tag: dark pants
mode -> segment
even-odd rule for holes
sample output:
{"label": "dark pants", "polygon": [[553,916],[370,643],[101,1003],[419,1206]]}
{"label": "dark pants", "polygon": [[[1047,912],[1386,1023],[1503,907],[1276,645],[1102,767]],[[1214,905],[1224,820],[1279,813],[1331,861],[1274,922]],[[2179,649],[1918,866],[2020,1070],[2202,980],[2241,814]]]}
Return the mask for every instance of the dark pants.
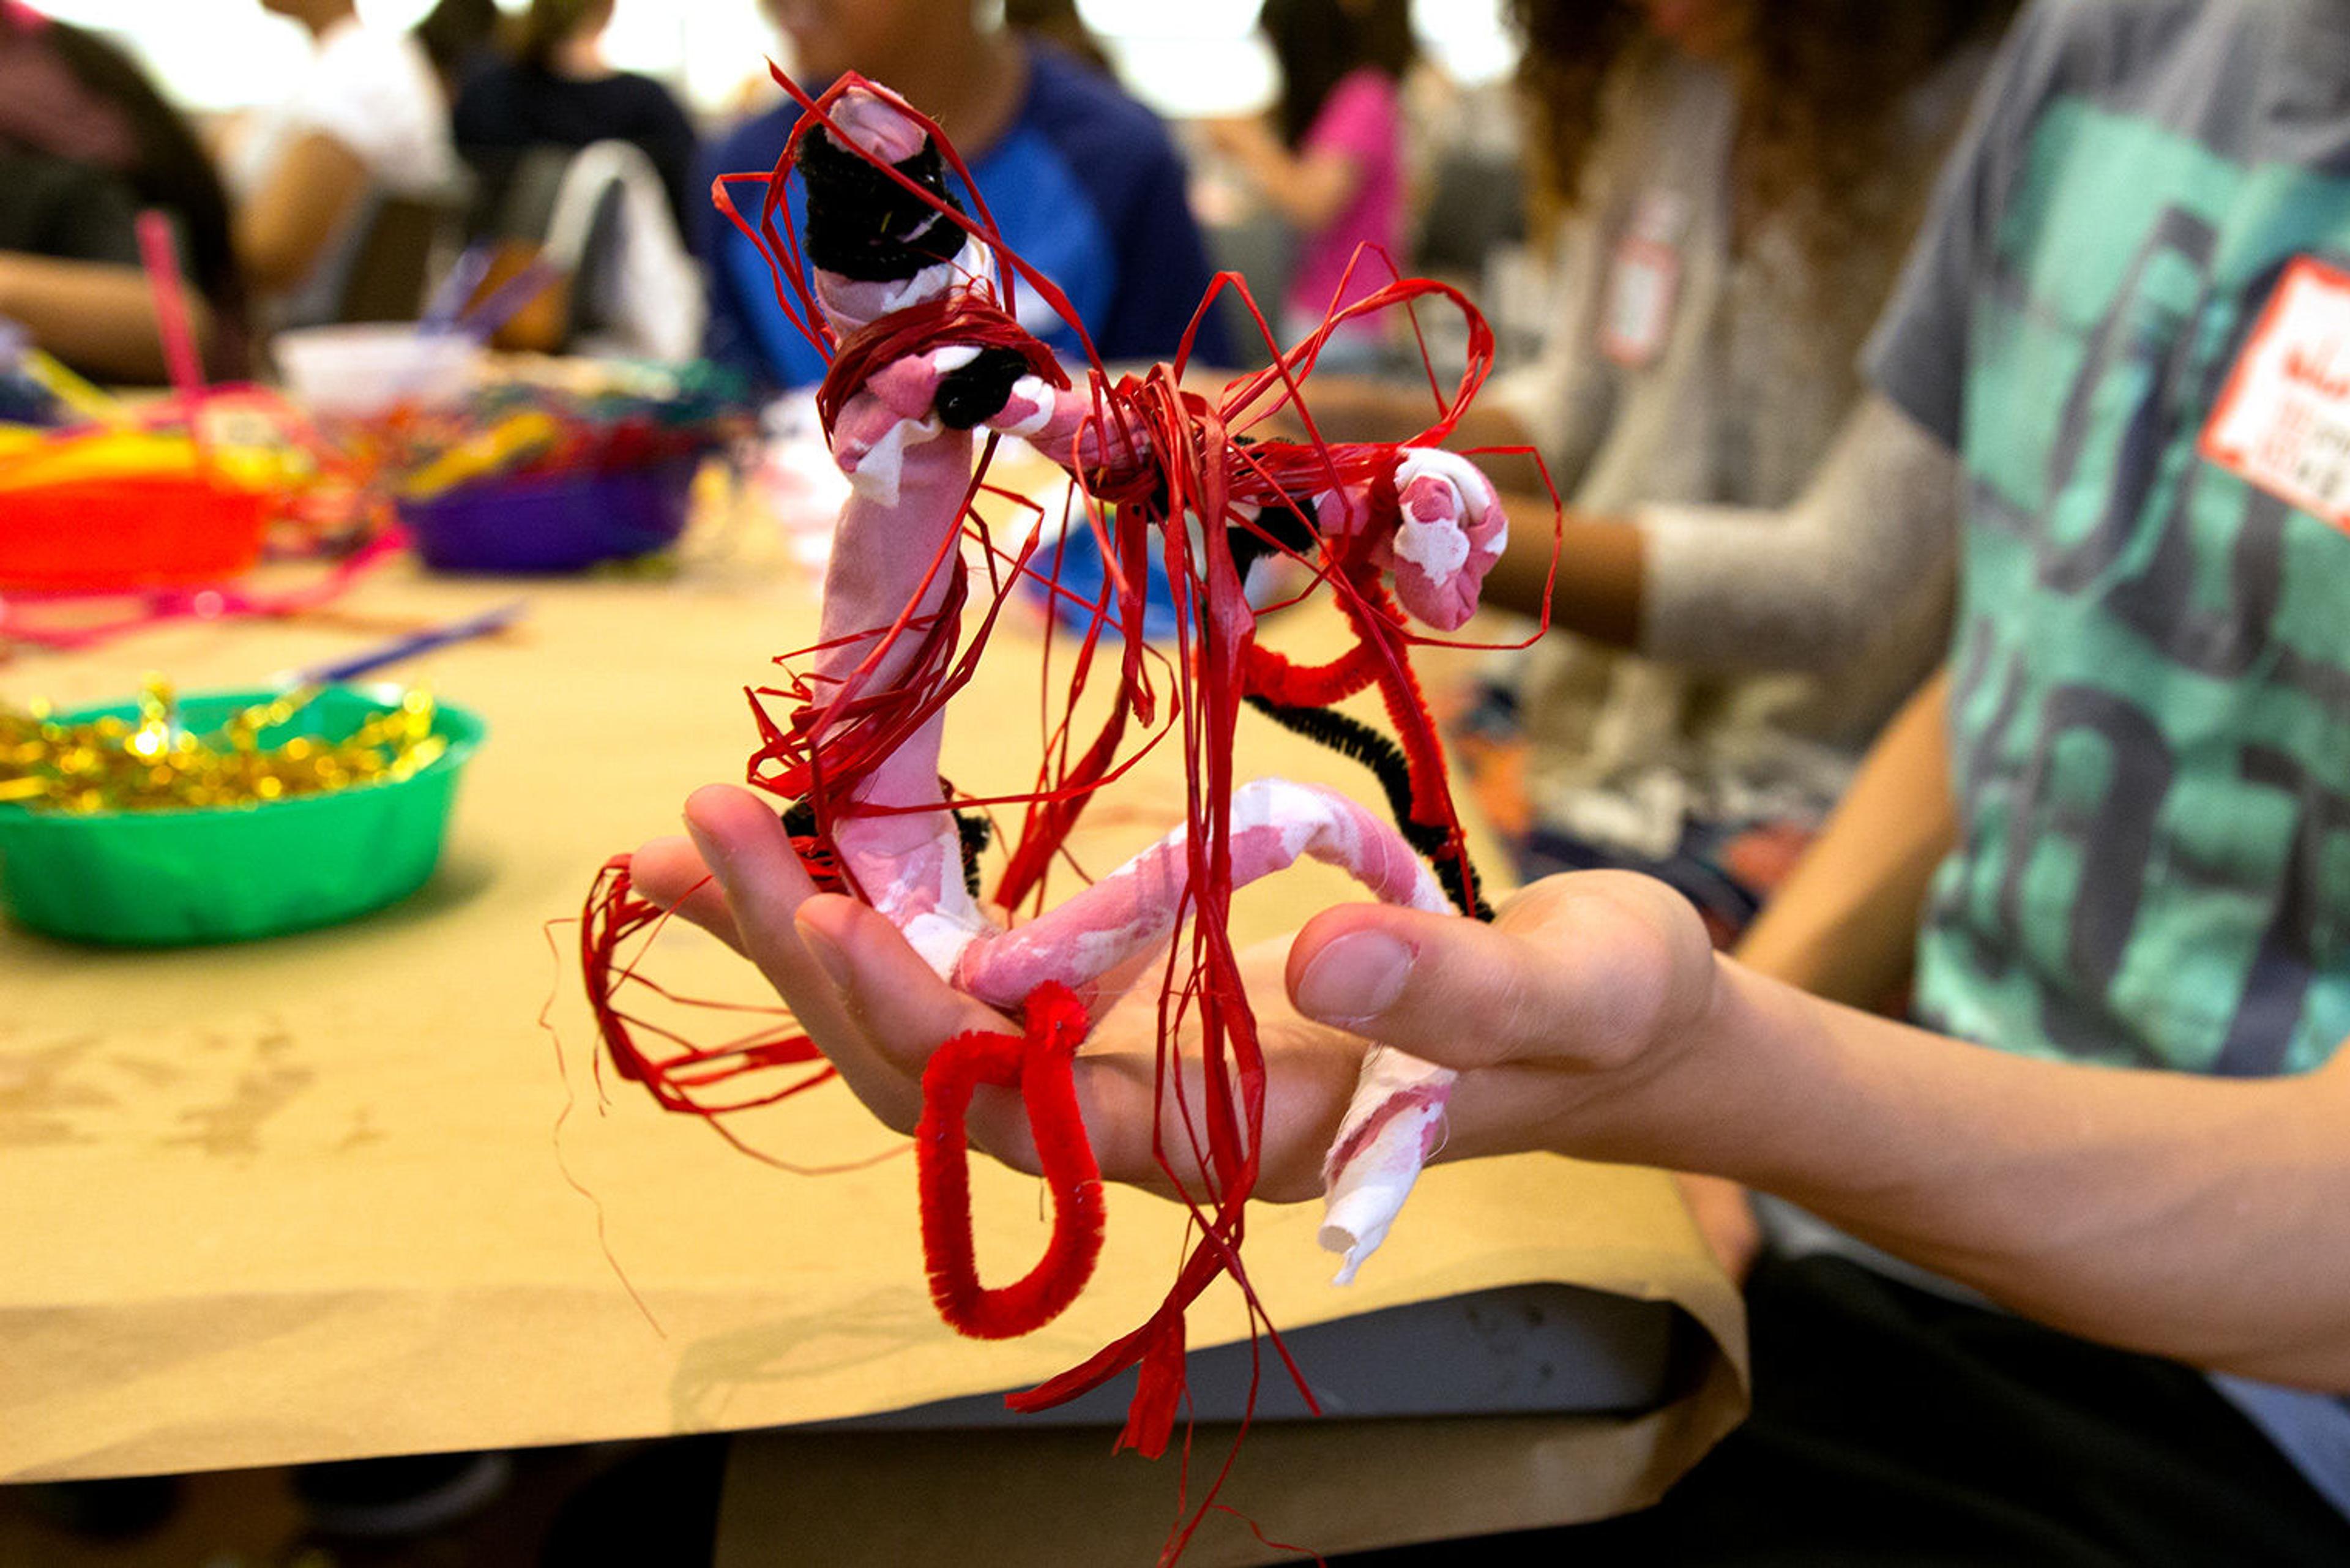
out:
{"label": "dark pants", "polygon": [[1921,1293],[1840,1259],[1762,1262],[1748,1288],[1755,1384],[1755,1412],[1650,1511],[1591,1525],[1369,1553],[1333,1561],[1355,1568],[1446,1563],[1833,1568],[1889,1565],[2179,1565],[2350,1564],[2350,1525],[2202,1376],[2172,1363],[2106,1349],[2016,1318]]}

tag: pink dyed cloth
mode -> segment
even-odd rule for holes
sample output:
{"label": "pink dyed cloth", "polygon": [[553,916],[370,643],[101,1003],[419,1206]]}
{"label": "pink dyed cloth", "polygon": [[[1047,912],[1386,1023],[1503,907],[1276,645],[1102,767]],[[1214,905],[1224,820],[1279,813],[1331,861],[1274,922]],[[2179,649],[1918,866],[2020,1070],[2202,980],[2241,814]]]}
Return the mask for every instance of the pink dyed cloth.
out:
{"label": "pink dyed cloth", "polygon": [[1354,196],[1328,225],[1302,240],[1286,306],[1288,312],[1317,318],[1336,305],[1350,304],[1391,280],[1386,269],[1368,260],[1357,269],[1343,301],[1336,296],[1357,248],[1367,244],[1384,247],[1401,266],[1404,234],[1403,128],[1401,101],[1396,84],[1380,70],[1365,66],[1342,78],[1329,93],[1298,150],[1303,158],[1333,151],[1348,158],[1361,172]]}

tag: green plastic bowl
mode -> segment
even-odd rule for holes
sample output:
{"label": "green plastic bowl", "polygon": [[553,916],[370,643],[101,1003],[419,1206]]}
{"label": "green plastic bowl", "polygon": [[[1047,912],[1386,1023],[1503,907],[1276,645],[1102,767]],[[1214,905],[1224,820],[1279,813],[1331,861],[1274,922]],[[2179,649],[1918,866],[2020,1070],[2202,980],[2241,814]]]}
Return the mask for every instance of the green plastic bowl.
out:
{"label": "green plastic bowl", "polygon": [[[458,775],[485,732],[480,719],[464,710],[437,704],[433,730],[450,742],[442,755],[407,778],[253,805],[72,815],[0,805],[0,902],[21,924],[56,936],[113,946],[174,946],[257,939],[344,921],[391,903],[421,886],[438,861]],[[335,686],[285,724],[262,732],[265,748],[300,734],[343,740],[369,718],[397,705],[396,691]],[[216,729],[240,710],[270,701],[278,693],[252,691],[185,697],[179,705],[184,724],[201,734]],[[138,715],[135,701],[82,710],[60,716],[69,722]]]}

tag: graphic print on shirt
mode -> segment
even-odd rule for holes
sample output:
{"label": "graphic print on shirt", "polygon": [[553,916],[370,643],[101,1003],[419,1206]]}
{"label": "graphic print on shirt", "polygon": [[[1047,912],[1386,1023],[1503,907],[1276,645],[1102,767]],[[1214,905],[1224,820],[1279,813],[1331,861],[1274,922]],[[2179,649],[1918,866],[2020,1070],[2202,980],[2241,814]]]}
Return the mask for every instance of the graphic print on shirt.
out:
{"label": "graphic print on shirt", "polygon": [[2198,455],[2203,426],[2281,276],[2300,255],[2338,266],[2350,257],[2350,182],[2272,163],[2230,161],[2191,140],[2068,97],[2044,109],[1997,229],[1991,274],[1973,296],[1964,442],[1970,515],[1950,713],[1961,842],[1938,877],[1920,955],[1919,1011],[1950,1033],[2040,1054],[2239,1075],[2302,1070],[2322,1062],[2350,1030],[2350,536]]}
{"label": "graphic print on shirt", "polygon": [[1669,341],[1681,273],[1680,244],[1688,226],[1689,201],[1677,191],[1659,188],[1643,193],[1612,261],[1600,322],[1599,347],[1607,358],[1627,369],[1640,370],[1656,361]]}

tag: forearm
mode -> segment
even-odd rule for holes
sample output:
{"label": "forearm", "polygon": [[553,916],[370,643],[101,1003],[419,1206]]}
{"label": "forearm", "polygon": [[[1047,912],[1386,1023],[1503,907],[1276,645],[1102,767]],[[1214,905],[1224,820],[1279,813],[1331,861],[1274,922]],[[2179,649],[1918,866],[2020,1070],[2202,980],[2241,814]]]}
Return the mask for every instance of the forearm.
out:
{"label": "forearm", "polygon": [[2350,1389],[2350,1184],[2345,1170],[2345,1074],[2330,1068],[2316,1080],[2219,1081],[2036,1061],[1959,1043],[1814,999],[1721,959],[1710,1005],[1690,1044],[1631,1092],[1597,1103],[1570,1142],[1575,1151],[1717,1173],[1789,1198],[1855,1234],[2061,1329],[2215,1368],[2325,1388]]}
{"label": "forearm", "polygon": [[[1870,399],[1853,414],[1804,497],[1783,511],[1723,507],[1645,507],[1630,517],[1568,516],[1549,599],[1552,622],[1567,629],[1668,659],[1742,669],[1831,666],[1866,653],[1876,636],[1947,576],[1955,514],[1955,469],[1950,455],[1883,399]],[[1529,614],[1540,613],[1550,561],[1550,503],[1544,494],[1508,494],[1513,545],[1489,584],[1492,602]],[[1505,492],[1528,487],[1515,475],[1496,475]],[[1519,422],[1498,406],[1493,416]]]}
{"label": "forearm", "polygon": [[264,294],[286,291],[300,284],[368,190],[369,171],[358,154],[330,135],[316,131],[305,134],[289,148],[260,188],[235,215],[234,238],[239,265],[250,286]]}
{"label": "forearm", "polygon": [[1677,662],[1726,669],[1835,669],[1871,653],[1880,636],[1922,609],[1926,596],[1946,589],[1954,559],[1960,473],[1952,454],[1884,398],[1871,396],[1852,413],[1801,497],[1783,509],[1662,504],[1643,508],[1638,521],[1647,535],[1648,571],[1641,651]]}
{"label": "forearm", "polygon": [[[1299,383],[1315,433],[1331,443],[1400,442],[1430,427],[1440,417],[1436,400],[1426,379],[1397,380],[1317,371]],[[1509,514],[1514,523],[1523,516],[1542,536],[1542,561],[1547,562],[1552,514],[1539,469],[1531,458],[1483,449],[1530,447],[1532,439],[1523,423],[1508,409],[1480,400],[1465,410],[1442,445],[1471,455],[1498,491],[1526,493],[1510,500]],[[1307,427],[1294,404],[1285,404],[1250,432],[1257,436],[1303,440]],[[1243,421],[1252,421],[1287,392],[1276,377],[1240,411]],[[1202,382],[1197,389],[1212,396],[1224,384],[1219,377],[1212,387]],[[1541,567],[1534,574],[1538,592]]]}
{"label": "forearm", "polygon": [[[1388,442],[1403,441],[1435,422],[1440,413],[1427,379],[1396,380],[1362,376],[1318,372],[1301,383],[1305,405],[1319,435],[1332,442]],[[1531,439],[1523,422],[1510,410],[1480,400],[1465,410],[1444,445],[1457,451],[1529,444]],[[1294,433],[1303,433],[1304,422],[1291,407],[1283,409],[1274,422]],[[1277,380],[1250,403],[1253,409],[1265,408],[1284,391]],[[1204,390],[1221,390],[1222,378]],[[1481,456],[1479,462],[1492,471],[1490,461]]]}
{"label": "forearm", "polygon": [[1266,203],[1295,227],[1309,232],[1320,229],[1336,216],[1359,182],[1359,172],[1349,160],[1335,155],[1300,155],[1291,151],[1259,122],[1243,122],[1227,130],[1222,139],[1225,150]]}
{"label": "forearm", "polygon": [[1483,586],[1484,603],[1531,617],[1541,617],[1547,602],[1550,626],[1624,649],[1637,646],[1641,631],[1646,550],[1642,531],[1631,521],[1570,512],[1558,516],[1547,496],[1509,493],[1502,498],[1510,522],[1509,543]]}
{"label": "forearm", "polygon": [[1740,960],[1755,971],[1830,1000],[1861,1007],[1882,1005],[1899,987],[1910,971],[1919,920],[1933,874],[1956,837],[1956,818],[1949,778],[1946,730],[1947,678],[1938,672],[1898,712],[1877,741],[1817,839],[1749,929],[1737,950]]}
{"label": "forearm", "polygon": [[[25,324],[43,348],[99,378],[135,381],[160,381],[166,369],[152,295],[141,271],[115,263],[72,261],[8,253],[0,256],[0,315]],[[191,296],[192,324],[202,339],[210,327],[203,300]]]}

